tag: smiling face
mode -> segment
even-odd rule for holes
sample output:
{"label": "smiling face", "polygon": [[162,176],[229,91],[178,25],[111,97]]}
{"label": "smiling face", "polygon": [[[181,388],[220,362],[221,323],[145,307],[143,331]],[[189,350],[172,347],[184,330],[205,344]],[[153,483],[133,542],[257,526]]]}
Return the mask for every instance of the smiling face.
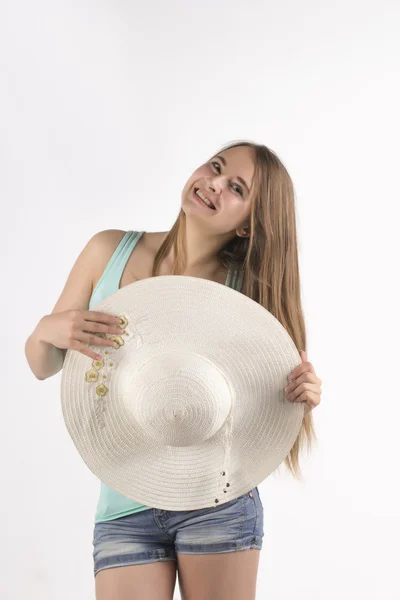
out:
{"label": "smiling face", "polygon": [[[251,147],[238,146],[219,153],[198,168],[188,180],[182,192],[182,208],[187,218],[196,219],[206,222],[218,233],[225,233],[238,229],[247,224],[250,213],[250,191],[254,174],[253,151]],[[216,209],[209,208],[196,194],[197,189],[214,205]]]}

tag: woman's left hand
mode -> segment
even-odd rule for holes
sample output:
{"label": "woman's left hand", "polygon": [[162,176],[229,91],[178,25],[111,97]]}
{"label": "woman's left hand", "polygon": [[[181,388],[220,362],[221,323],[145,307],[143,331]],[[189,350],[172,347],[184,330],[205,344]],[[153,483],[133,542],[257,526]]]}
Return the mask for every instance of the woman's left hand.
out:
{"label": "woman's left hand", "polygon": [[311,363],[307,361],[307,356],[306,352],[302,350],[300,353],[302,363],[297,366],[291,373],[289,377],[289,384],[285,387],[286,395],[286,399],[290,402],[305,402],[305,409],[304,414],[306,414],[319,405],[320,401],[322,381],[317,376]]}

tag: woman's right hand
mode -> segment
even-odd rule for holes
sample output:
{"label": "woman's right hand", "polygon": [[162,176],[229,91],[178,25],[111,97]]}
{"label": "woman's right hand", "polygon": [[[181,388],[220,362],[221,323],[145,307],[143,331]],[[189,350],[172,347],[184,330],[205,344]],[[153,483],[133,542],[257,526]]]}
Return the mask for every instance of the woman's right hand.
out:
{"label": "woman's right hand", "polygon": [[110,314],[97,311],[89,310],[72,309],[43,316],[41,322],[41,340],[52,344],[60,349],[70,349],[75,350],[95,360],[99,360],[99,355],[95,352],[89,349],[89,345],[100,346],[114,346],[114,341],[95,334],[99,333],[115,335],[121,335],[124,330],[119,325],[121,322],[120,318]]}

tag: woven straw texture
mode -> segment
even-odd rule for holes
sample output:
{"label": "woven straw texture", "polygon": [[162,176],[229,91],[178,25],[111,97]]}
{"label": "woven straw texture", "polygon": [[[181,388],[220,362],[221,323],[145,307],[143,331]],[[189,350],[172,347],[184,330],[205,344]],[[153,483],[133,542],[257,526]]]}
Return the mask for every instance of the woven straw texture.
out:
{"label": "woven straw texture", "polygon": [[104,358],[97,362],[76,351],[67,351],[61,378],[61,398],[63,415],[67,429],[82,459],[95,476],[117,492],[147,506],[167,510],[188,510],[212,507],[233,500],[261,483],[279,466],[288,454],[299,433],[304,413],[303,403],[287,403],[284,390],[288,375],[301,361],[293,340],[275,317],[260,305],[238,291],[209,280],[185,276],[159,276],[138,281],[122,288],[92,309],[123,317],[126,333],[120,336],[104,335],[117,341],[120,347],[90,346]]}

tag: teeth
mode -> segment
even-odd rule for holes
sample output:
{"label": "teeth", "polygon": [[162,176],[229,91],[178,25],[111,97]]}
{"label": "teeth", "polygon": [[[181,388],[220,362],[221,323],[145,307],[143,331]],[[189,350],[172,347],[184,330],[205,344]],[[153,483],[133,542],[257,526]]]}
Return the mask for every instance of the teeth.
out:
{"label": "teeth", "polygon": [[207,205],[208,206],[215,209],[214,205],[198,190],[197,189],[196,193]]}

